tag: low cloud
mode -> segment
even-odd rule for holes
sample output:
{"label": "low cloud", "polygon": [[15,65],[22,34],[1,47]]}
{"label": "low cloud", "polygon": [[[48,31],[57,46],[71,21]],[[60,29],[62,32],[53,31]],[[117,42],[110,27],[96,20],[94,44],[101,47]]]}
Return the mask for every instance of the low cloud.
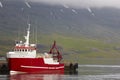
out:
{"label": "low cloud", "polygon": [[120,8],[120,0],[26,0],[24,1],[38,2],[52,5],[65,5],[70,7],[81,8],[94,7],[101,8],[105,7],[109,7]]}

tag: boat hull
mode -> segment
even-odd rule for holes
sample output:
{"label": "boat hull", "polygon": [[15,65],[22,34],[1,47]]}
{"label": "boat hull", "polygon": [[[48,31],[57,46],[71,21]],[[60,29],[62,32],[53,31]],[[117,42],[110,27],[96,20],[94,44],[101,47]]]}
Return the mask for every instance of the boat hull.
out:
{"label": "boat hull", "polygon": [[10,71],[17,71],[21,72],[34,73],[39,73],[44,72],[48,71],[46,72],[51,71],[59,71],[64,72],[64,64],[61,63],[57,64],[46,64],[44,63],[44,59],[42,58],[8,58],[9,67]]}

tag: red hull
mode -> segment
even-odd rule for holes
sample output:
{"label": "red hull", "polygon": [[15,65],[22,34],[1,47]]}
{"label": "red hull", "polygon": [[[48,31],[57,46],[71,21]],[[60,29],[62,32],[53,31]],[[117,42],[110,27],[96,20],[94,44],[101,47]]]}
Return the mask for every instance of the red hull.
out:
{"label": "red hull", "polygon": [[64,72],[64,64],[59,63],[61,64],[45,64],[43,58],[8,58],[9,67],[11,71],[17,71],[31,73],[38,73],[45,72],[49,70],[50,71],[54,71],[52,70],[56,71],[59,71]]}

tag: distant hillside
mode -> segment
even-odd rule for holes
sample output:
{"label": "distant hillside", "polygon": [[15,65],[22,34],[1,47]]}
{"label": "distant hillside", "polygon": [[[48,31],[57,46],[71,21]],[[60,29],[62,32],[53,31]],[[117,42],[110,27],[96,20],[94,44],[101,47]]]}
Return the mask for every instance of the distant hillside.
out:
{"label": "distant hillside", "polygon": [[[118,40],[120,39],[120,35],[119,31],[120,27],[119,28],[120,15],[120,11],[119,9],[111,8],[107,8],[95,9],[91,8],[87,9],[80,9],[66,8],[63,6],[53,6],[37,3],[29,3],[31,7],[32,8],[27,7],[27,6],[24,2],[20,1],[3,1],[3,6],[4,7],[0,8],[0,33],[5,33],[3,34],[10,33],[18,33],[18,31],[25,29],[26,26],[27,28],[28,17],[29,15],[29,21],[32,25],[32,27],[37,27],[38,32],[41,33],[57,33],[69,35],[85,36],[91,38],[102,38],[109,39]],[[92,13],[90,12],[91,10],[92,12]]]}
{"label": "distant hillside", "polygon": [[[57,40],[60,47],[62,47],[63,51],[66,53],[92,53],[93,55],[97,55],[99,53],[103,54],[96,57],[105,57],[104,54],[105,52],[107,55],[107,49],[108,49],[111,55],[110,57],[114,55],[111,53],[119,53],[119,49],[120,35],[120,9],[112,8],[89,8],[83,9],[67,8],[64,6],[52,6],[39,3],[35,3],[29,2],[29,6],[24,3],[26,2],[20,1],[11,1],[7,0],[9,1],[1,1],[4,7],[0,7],[0,53],[4,53],[11,49],[14,43],[14,40],[21,39],[19,38],[23,39],[23,35],[25,35],[25,31],[27,27],[27,23],[31,23],[31,32],[32,38],[31,42],[34,42],[32,41],[35,36],[32,36],[37,34],[37,40],[40,44],[38,45],[43,47],[43,49],[48,48],[49,48],[50,43],[51,44],[53,40]],[[94,52],[94,50],[96,50],[99,52]],[[93,50],[93,54],[91,51]],[[46,51],[49,49],[45,50]]]}

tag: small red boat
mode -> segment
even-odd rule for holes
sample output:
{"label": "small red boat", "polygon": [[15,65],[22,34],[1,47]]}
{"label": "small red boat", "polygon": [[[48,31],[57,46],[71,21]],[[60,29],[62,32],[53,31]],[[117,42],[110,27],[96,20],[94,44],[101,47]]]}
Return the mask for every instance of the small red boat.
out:
{"label": "small red boat", "polygon": [[30,29],[30,24],[29,24],[27,32],[27,36],[26,34],[25,39],[26,41],[25,42],[19,41],[21,42],[17,42],[13,50],[7,53],[8,65],[9,65],[10,73],[22,73],[20,72],[24,73],[22,72],[27,73],[25,72],[30,73],[38,73],[46,71],[59,71],[64,72],[64,63],[60,63],[61,59],[62,59],[62,55],[61,54],[58,50],[56,46],[56,42],[54,40],[54,43],[51,49],[50,48],[50,52],[42,54],[43,53],[37,53],[37,49],[36,44],[31,44],[29,43]]}

